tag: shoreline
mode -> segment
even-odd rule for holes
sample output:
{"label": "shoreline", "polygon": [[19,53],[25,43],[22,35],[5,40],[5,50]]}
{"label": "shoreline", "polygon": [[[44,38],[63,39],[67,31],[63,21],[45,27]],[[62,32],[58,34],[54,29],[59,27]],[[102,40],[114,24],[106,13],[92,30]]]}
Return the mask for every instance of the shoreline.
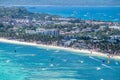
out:
{"label": "shoreline", "polygon": [[[70,48],[57,46],[49,45],[42,44],[38,44],[34,42],[24,42],[15,40],[11,40],[4,38],[0,38],[0,42],[8,43],[15,44],[24,45],[33,46],[45,48],[49,48],[53,49],[62,50],[74,52],[79,52],[82,53],[80,52],[93,56],[95,56],[108,58],[107,54],[100,52],[94,51],[93,50],[91,55],[91,51],[86,49],[80,49],[82,50],[78,49]],[[111,59],[115,59],[120,60],[120,56],[114,55],[115,56],[111,57]],[[76,53],[78,54],[80,53]]]}

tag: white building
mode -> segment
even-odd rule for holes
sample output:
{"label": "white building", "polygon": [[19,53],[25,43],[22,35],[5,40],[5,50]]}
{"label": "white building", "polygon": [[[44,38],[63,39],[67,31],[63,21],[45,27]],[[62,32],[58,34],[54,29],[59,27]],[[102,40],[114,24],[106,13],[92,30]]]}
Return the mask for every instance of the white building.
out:
{"label": "white building", "polygon": [[35,30],[26,30],[25,33],[30,34],[40,34],[52,36],[59,36],[60,33],[58,29],[49,29],[39,28]]}
{"label": "white building", "polygon": [[25,33],[30,34],[35,34],[38,33],[34,30],[26,30]]}
{"label": "white building", "polygon": [[48,29],[44,31],[43,34],[46,35],[55,36],[59,36],[59,30],[57,29]]}
{"label": "white building", "polygon": [[49,29],[39,28],[35,30],[37,31],[36,32],[44,35],[55,36],[59,36],[60,33],[58,29]]}
{"label": "white building", "polygon": [[110,39],[120,39],[120,35],[113,35],[115,36],[110,36]]}
{"label": "white building", "polygon": [[120,30],[120,26],[109,26],[110,29],[115,29]]}

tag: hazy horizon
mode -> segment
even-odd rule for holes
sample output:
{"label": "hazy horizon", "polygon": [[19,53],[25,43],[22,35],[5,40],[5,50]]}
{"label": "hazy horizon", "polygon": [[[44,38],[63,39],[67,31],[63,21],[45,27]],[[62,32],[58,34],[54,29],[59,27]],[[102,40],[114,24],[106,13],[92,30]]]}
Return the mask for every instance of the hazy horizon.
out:
{"label": "hazy horizon", "polygon": [[96,0],[98,1],[94,0],[83,0],[85,1],[81,0],[65,0],[67,1],[62,0],[58,1],[59,0],[35,0],[37,1],[31,0],[18,0],[20,1],[16,0],[0,0],[0,5],[4,6],[2,5],[6,6],[4,5],[10,6],[19,5],[23,6],[27,5],[34,6],[45,6],[43,5],[47,6],[45,5],[49,6],[47,5],[52,6],[62,6],[60,5],[67,6],[119,6],[120,4],[120,0]]}

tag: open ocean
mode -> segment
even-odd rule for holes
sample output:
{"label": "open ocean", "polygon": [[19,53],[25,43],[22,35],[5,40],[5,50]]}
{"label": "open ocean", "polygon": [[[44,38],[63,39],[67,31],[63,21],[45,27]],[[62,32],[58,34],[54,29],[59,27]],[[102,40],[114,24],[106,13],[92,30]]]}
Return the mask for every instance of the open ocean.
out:
{"label": "open ocean", "polygon": [[[112,59],[110,60],[110,64],[107,64],[107,58],[92,56],[89,55],[91,54],[79,53],[72,52],[61,50],[57,50],[48,48],[36,47],[30,46],[20,45],[5,43],[0,42],[0,80],[120,80],[120,60],[116,60]],[[105,60],[105,62],[102,61]]]}
{"label": "open ocean", "polygon": [[79,18],[83,20],[94,20],[109,21],[116,22],[120,22],[120,7],[83,7],[75,6],[77,7],[71,6],[73,7],[61,6],[24,6],[29,10],[27,11],[38,13],[46,13],[54,15],[58,15],[64,17],[72,17]]}

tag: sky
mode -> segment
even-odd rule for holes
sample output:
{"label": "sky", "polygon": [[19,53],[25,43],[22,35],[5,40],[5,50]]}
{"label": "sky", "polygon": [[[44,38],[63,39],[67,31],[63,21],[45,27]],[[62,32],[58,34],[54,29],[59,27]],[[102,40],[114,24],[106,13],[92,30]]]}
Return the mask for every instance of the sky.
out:
{"label": "sky", "polygon": [[119,6],[120,4],[120,0],[0,0],[0,5],[67,5],[72,6],[70,5],[74,6],[72,5],[83,6]]}

